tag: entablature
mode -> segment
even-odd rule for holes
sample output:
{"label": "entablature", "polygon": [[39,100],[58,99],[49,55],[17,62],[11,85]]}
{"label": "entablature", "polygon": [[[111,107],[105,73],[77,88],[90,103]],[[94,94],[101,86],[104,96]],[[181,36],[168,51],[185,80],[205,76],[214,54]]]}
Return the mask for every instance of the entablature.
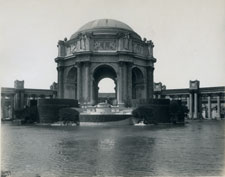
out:
{"label": "entablature", "polygon": [[152,58],[153,56],[153,49],[154,45],[153,45],[152,41],[148,41],[145,39],[143,40],[135,38],[132,37],[131,33],[127,32],[121,33],[112,32],[114,33],[104,32],[98,32],[92,33],[94,32],[90,33],[81,33],[75,38],[68,41],[67,40],[61,41],[58,42],[58,48],[59,52],[58,53],[59,57],[68,57],[73,55],[77,55],[89,53],[102,53],[106,54],[116,52],[120,53],[121,52],[127,52],[132,54],[135,56],[143,58]]}

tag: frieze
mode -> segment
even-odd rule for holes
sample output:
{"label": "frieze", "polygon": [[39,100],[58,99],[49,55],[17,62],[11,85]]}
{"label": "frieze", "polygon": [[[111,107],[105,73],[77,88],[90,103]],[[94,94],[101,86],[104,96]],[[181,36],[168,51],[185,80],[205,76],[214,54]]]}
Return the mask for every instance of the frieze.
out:
{"label": "frieze", "polygon": [[116,40],[106,40],[108,41],[104,40],[95,40],[94,43],[94,49],[95,51],[104,50],[116,50]]}
{"label": "frieze", "polygon": [[77,42],[70,44],[66,49],[66,54],[68,55],[73,54],[73,53],[78,51],[77,43],[78,44]]}
{"label": "frieze", "polygon": [[137,43],[134,43],[133,46],[134,53],[140,54],[143,55],[144,53],[144,47],[141,45]]}
{"label": "frieze", "polygon": [[75,44],[71,44],[70,48],[70,52],[73,53],[77,51],[77,42],[73,43]]}
{"label": "frieze", "polygon": [[76,41],[69,45],[66,49],[67,56],[68,55],[73,54],[73,53],[81,51],[89,51],[89,45],[90,39],[89,35],[85,34],[79,34]]}

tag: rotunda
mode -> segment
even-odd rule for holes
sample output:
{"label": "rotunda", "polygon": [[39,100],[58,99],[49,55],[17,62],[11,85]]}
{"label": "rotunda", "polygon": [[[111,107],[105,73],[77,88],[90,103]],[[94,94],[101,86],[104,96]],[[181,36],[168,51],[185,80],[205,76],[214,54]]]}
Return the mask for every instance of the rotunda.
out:
{"label": "rotunda", "polygon": [[98,102],[99,93],[98,84],[103,78],[111,78],[115,84],[115,99],[114,104],[118,106],[123,106],[128,107],[134,102],[141,99],[151,99],[153,96],[153,78],[154,64],[156,60],[153,56],[153,42],[150,40],[142,39],[133,29],[123,22],[111,19],[99,19],[89,22],[82,26],[79,30],[72,34],[69,40],[65,39],[58,42],[58,56],[55,60],[57,64],[58,76],[58,98],[64,98],[77,99],[80,104],[96,105]]}

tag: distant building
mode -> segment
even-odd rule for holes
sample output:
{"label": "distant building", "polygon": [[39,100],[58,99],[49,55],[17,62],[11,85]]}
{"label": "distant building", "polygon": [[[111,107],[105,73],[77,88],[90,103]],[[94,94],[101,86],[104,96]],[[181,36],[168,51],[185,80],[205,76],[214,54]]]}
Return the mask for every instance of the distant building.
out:
{"label": "distant building", "polygon": [[[200,118],[219,119],[225,117],[225,87],[206,87],[200,88],[200,82],[196,80],[197,81],[189,81],[189,88],[177,89],[166,89],[166,86],[161,83],[154,83],[154,99],[159,99],[164,98],[172,100],[181,100],[183,104],[187,106],[189,110],[189,118]],[[16,80],[14,83],[14,88],[1,87],[1,118],[13,118],[13,110],[23,109],[25,106],[29,106],[32,99],[34,101],[40,98],[57,98],[57,90],[58,84],[54,82],[50,87],[52,89],[30,89],[24,88],[24,81],[20,81]],[[106,101],[112,105],[116,98],[116,93],[99,93],[98,102],[104,102]]]}
{"label": "distant building", "polygon": [[172,100],[181,100],[184,106],[185,104],[189,110],[189,118],[193,118],[193,119],[202,117],[203,118],[215,119],[216,118],[224,118],[225,116],[225,88],[224,86],[218,87],[204,87],[200,88],[200,82],[197,80],[193,81],[189,81],[189,88],[179,89],[166,89],[166,88],[161,82],[157,83],[154,84],[154,99],[166,98]]}
{"label": "distant building", "polygon": [[32,99],[34,103],[37,99],[42,98],[56,98],[57,96],[57,85],[58,84],[54,83],[53,84],[49,90],[45,89],[34,89],[24,88],[24,81],[20,81],[16,80],[14,83],[14,88],[2,87],[1,90],[1,118],[4,119],[8,118],[9,119],[13,119],[14,117],[14,110],[20,110],[30,105],[31,101]]}

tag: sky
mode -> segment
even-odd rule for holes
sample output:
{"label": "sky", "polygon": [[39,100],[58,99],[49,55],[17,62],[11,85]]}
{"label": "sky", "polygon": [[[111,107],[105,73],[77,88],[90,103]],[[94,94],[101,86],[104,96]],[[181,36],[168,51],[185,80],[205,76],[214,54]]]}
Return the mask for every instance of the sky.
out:
{"label": "sky", "polygon": [[[189,87],[189,80],[200,80],[200,87],[225,86],[225,0],[0,0],[0,87],[14,87],[14,80],[25,80],[25,88],[37,88],[48,89],[51,84],[57,80],[56,64],[54,60],[57,56],[57,44],[58,40],[62,40],[66,37],[68,38],[82,26],[91,20],[106,18],[119,20],[127,24],[142,37],[154,41],[154,57],[158,60],[155,64],[154,77],[154,82],[161,82],[166,85],[168,89]],[[106,90],[113,87],[105,82]]]}

